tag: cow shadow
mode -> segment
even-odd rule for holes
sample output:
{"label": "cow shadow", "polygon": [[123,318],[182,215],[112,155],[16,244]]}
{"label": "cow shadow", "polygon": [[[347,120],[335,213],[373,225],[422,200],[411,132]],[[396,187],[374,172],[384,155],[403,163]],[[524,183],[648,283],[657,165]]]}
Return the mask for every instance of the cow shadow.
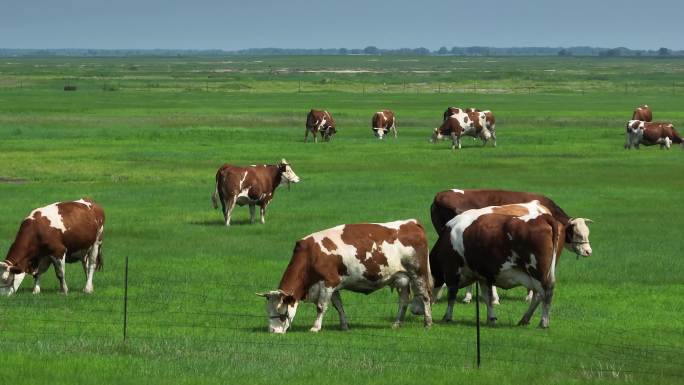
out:
{"label": "cow shadow", "polygon": [[[224,220],[219,218],[220,219],[215,219],[193,220],[187,222],[192,225],[203,226],[225,226]],[[236,225],[242,226],[243,225],[252,225],[248,219],[231,219],[231,226]],[[253,225],[259,224],[256,221]]]}

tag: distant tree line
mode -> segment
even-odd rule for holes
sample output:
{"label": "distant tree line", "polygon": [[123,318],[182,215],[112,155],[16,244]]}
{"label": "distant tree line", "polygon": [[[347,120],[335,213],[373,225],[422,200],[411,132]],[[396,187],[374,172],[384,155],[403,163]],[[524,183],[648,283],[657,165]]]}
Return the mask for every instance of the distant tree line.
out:
{"label": "distant tree line", "polygon": [[256,48],[237,50],[185,50],[163,49],[4,49],[0,48],[0,57],[35,57],[56,56],[114,57],[155,56],[165,57],[184,56],[218,56],[241,55],[245,56],[260,55],[394,55],[417,56],[562,56],[637,57],[684,57],[684,50],[673,50],[663,47],[656,50],[635,50],[623,47],[611,48],[605,48],[581,46],[575,47],[513,47],[503,48],[479,46],[460,47],[456,46],[449,48],[443,46],[436,50],[431,50],[425,47],[411,48],[384,49],[373,46],[368,46],[364,48],[325,48],[313,49],[279,48]]}

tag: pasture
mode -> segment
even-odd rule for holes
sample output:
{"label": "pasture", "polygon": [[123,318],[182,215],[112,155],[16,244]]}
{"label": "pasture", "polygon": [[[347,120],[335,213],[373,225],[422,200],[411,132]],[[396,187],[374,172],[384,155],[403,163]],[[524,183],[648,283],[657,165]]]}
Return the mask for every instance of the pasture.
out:
{"label": "pasture", "polygon": [[[85,280],[80,265],[67,265],[68,297],[60,295],[54,273],[46,272],[41,294],[33,297],[29,278],[16,296],[0,299],[0,342],[4,383],[88,384],[92,383],[203,384],[226,383],[448,383],[681,383],[684,379],[684,282],[682,201],[684,153],[680,148],[624,150],[624,126],[636,104],[651,104],[655,120],[668,120],[684,131],[684,91],[677,83],[684,73],[682,60],[572,58],[232,57],[228,58],[1,58],[0,72],[0,252],[7,252],[22,219],[35,207],[89,195],[105,208],[104,271],[95,274],[93,296],[80,293]],[[578,260],[566,250],[559,262],[550,330],[538,330],[539,308],[529,327],[514,326],[525,311],[524,289],[500,290],[499,326],[482,328],[482,368],[475,367],[474,305],[457,305],[452,324],[441,323],[445,301],[434,304],[435,326],[426,332],[421,317],[409,316],[401,330],[390,329],[398,297],[386,289],[368,296],[342,292],[351,330],[339,331],[335,309],[328,310],[320,334],[308,333],[316,312],[311,304],[301,305],[291,330],[284,336],[268,335],[264,300],[253,293],[276,288],[298,238],[338,224],[417,218],[425,225],[430,243],[437,239],[428,215],[434,193],[451,188],[495,188],[539,192],[551,197],[571,215],[591,218],[592,257]],[[249,225],[247,207],[235,208],[231,229],[222,226],[222,215],[210,207],[215,173],[220,164],[274,163],[286,157],[302,181],[290,189],[278,188],[264,224]],[[465,138],[463,149],[452,152],[449,141],[430,145],[427,139],[448,105],[490,109],[497,115],[497,149]],[[303,143],[305,116],[311,107],[332,111],[339,133],[331,143]],[[384,107],[396,111],[399,139],[379,141],[371,136],[370,115]],[[123,341],[124,258],[130,257],[127,340]],[[78,86],[76,92],[63,92],[66,83]]]}

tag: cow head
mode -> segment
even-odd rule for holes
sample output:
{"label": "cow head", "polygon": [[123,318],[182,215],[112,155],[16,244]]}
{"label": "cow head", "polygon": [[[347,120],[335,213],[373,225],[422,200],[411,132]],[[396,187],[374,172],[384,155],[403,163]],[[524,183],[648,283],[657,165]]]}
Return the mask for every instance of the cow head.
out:
{"label": "cow head", "polygon": [[296,313],[298,302],[293,296],[281,290],[264,293],[256,293],[259,296],[267,298],[266,309],[269,319],[269,333],[284,334],[291,325]]}
{"label": "cow head", "polygon": [[0,262],[0,295],[6,295],[8,296],[14,294],[17,290],[23,279],[25,275],[21,269],[6,262]]}
{"label": "cow head", "polygon": [[283,158],[278,165],[279,170],[281,174],[281,185],[286,183],[289,187],[290,183],[297,183],[301,180],[293,171],[290,164]]}
{"label": "cow head", "polygon": [[568,248],[579,256],[588,257],[592,255],[592,249],[589,242],[589,231],[588,224],[593,223],[592,220],[584,218],[571,218],[566,228],[565,243]]}
{"label": "cow head", "polygon": [[320,131],[324,141],[330,141],[336,132],[336,128],[334,126],[326,124],[324,127],[322,127]]}
{"label": "cow head", "polygon": [[443,136],[439,128],[435,128],[431,137],[430,140],[431,143],[434,143],[438,141],[443,139]]}
{"label": "cow head", "polygon": [[379,139],[383,139],[385,135],[386,135],[388,131],[381,127],[379,128],[375,128],[375,126],[372,130],[374,131],[374,135]]}

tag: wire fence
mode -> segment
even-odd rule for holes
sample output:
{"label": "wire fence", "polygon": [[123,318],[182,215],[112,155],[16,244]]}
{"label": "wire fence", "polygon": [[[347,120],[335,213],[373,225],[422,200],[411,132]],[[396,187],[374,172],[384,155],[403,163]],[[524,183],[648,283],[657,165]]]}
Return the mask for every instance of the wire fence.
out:
{"label": "wire fence", "polygon": [[294,325],[286,336],[271,336],[266,330],[267,320],[263,300],[254,295],[257,288],[254,282],[236,282],[207,285],[189,280],[139,280],[124,273],[122,290],[85,296],[75,296],[54,301],[21,294],[3,301],[0,315],[1,345],[24,343],[36,340],[67,347],[85,344],[137,347],[160,352],[168,350],[189,356],[205,355],[213,359],[232,359],[269,358],[307,361],[314,357],[317,362],[385,368],[400,367],[447,370],[455,368],[478,368],[480,353],[482,370],[506,372],[512,370],[550,370],[584,378],[643,379],[650,381],[664,379],[675,382],[684,381],[684,347],[677,345],[677,331],[621,326],[569,335],[515,327],[512,321],[503,320],[497,328],[479,327],[475,315],[479,305],[457,306],[457,313],[462,321],[450,325],[436,324],[429,332],[422,329],[422,316],[410,317],[400,331],[389,327],[397,311],[396,294],[387,292],[346,302],[347,317],[352,330],[345,332],[338,331],[336,313],[332,307],[326,315],[322,333],[314,337],[308,333],[306,324],[313,320],[313,306],[300,306]]}

